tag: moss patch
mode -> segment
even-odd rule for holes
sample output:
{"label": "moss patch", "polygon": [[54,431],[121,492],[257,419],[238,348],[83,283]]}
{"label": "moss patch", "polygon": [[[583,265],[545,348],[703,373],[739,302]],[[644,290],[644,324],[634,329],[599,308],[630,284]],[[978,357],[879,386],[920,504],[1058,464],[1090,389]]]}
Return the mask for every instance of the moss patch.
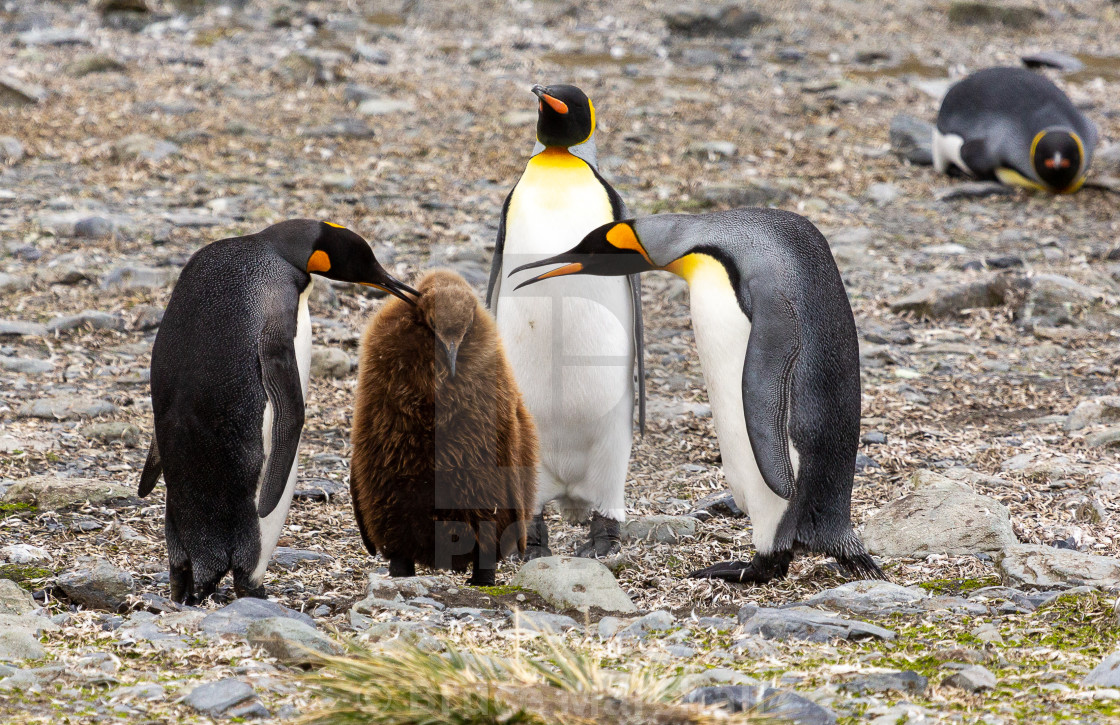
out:
{"label": "moss patch", "polygon": [[54,571],[45,568],[28,565],[7,564],[5,565],[0,565],[0,579],[8,579],[17,582],[26,589],[33,589],[29,582],[54,575]]}
{"label": "moss patch", "polygon": [[481,593],[495,597],[501,597],[528,591],[521,586],[504,585],[502,586],[480,586],[472,588]]}
{"label": "moss patch", "polygon": [[938,579],[920,583],[918,586],[934,595],[966,595],[981,588],[1001,585],[1002,581],[998,576],[992,575],[986,577],[970,579],[963,578],[959,579]]}
{"label": "moss patch", "polygon": [[34,513],[38,510],[34,505],[26,503],[19,503],[14,502],[10,503],[0,503],[0,519],[22,514],[27,513]]}

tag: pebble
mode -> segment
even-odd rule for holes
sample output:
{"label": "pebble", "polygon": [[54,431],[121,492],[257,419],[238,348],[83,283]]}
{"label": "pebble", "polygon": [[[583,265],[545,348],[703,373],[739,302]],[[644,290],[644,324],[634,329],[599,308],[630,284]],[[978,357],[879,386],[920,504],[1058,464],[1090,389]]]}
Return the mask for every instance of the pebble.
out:
{"label": "pebble", "polygon": [[113,152],[117,159],[129,161],[145,161],[153,163],[158,163],[178,154],[180,149],[177,144],[145,134],[133,134],[125,137],[113,144]]}
{"label": "pebble", "polygon": [[21,565],[46,563],[52,560],[52,558],[48,551],[40,547],[28,544],[14,544],[3,547],[0,551],[0,555],[8,562]]}
{"label": "pebble", "polygon": [[37,359],[10,357],[0,355],[0,368],[10,372],[35,375],[52,372],[55,366],[50,361]]}
{"label": "pebble", "polygon": [[15,164],[23,159],[25,155],[25,151],[22,143],[17,138],[10,136],[0,136],[0,163]]}
{"label": "pebble", "polygon": [[25,629],[6,627],[0,631],[0,661],[7,661],[34,660],[44,658],[47,654],[34,634]]}
{"label": "pebble", "polygon": [[357,111],[363,115],[372,116],[384,115],[396,113],[409,112],[415,110],[415,104],[410,100],[403,100],[383,98],[370,98],[359,103]]}
{"label": "pebble", "polygon": [[713,517],[742,518],[746,515],[735,502],[732,494],[727,492],[716,492],[706,496],[695,503],[695,510],[687,515],[704,520]]}
{"label": "pebble", "polygon": [[1026,279],[1017,275],[998,274],[955,284],[938,283],[925,286],[890,304],[893,312],[909,312],[922,317],[938,318],[955,316],[968,309],[1003,306],[1031,285]]}
{"label": "pebble", "polygon": [[1111,448],[1120,447],[1120,426],[1112,426],[1101,431],[1091,434],[1085,438],[1086,445],[1092,448]]}
{"label": "pebble", "polygon": [[535,559],[523,565],[511,581],[512,585],[532,590],[557,609],[575,609],[586,612],[592,607],[608,612],[632,613],[638,610],[615,580],[609,569],[597,560],[564,556],[553,556]]}
{"label": "pebble", "polygon": [[234,678],[227,678],[195,687],[182,701],[187,706],[205,715],[212,717],[244,717],[245,706],[254,704],[257,696],[252,686],[245,682]]}
{"label": "pebble", "polygon": [[1064,426],[1067,431],[1073,432],[1098,423],[1120,423],[1120,395],[1111,395],[1081,401],[1069,415]]}
{"label": "pebble", "polygon": [[877,183],[871,185],[868,189],[866,194],[869,199],[879,206],[884,206],[893,202],[898,199],[900,192],[899,187],[893,184],[885,183]]}
{"label": "pebble", "polygon": [[635,620],[630,624],[616,633],[614,638],[625,639],[631,638],[644,639],[652,632],[668,630],[676,625],[676,619],[670,612],[663,610],[657,610]]}
{"label": "pebble", "polygon": [[21,615],[33,613],[39,608],[30,594],[14,581],[7,579],[0,579],[0,614],[11,615]]}
{"label": "pebble", "polygon": [[951,687],[974,693],[996,688],[997,682],[995,675],[989,670],[981,665],[968,665],[963,667],[957,672],[943,679],[941,685]]}
{"label": "pebble", "polygon": [[314,479],[303,481],[297,484],[294,494],[295,500],[326,502],[337,496],[349,494],[349,487],[342,483],[328,479]]}
{"label": "pebble", "polygon": [[1084,63],[1074,56],[1058,51],[1041,51],[1021,56],[1021,60],[1028,68],[1053,68],[1069,73],[1080,71],[1084,68]]}
{"label": "pebble", "polygon": [[18,80],[10,76],[0,73],[0,107],[14,107],[32,105],[37,104],[46,98],[46,91],[38,86]]}
{"label": "pebble", "polygon": [[729,158],[737,155],[738,149],[737,145],[730,141],[716,140],[703,142],[696,142],[689,145],[686,151],[687,155],[703,158],[713,161],[725,158]]}
{"label": "pebble", "polygon": [[107,422],[96,422],[83,426],[80,430],[81,435],[89,439],[105,442],[119,441],[130,447],[139,446],[141,433],[137,426],[121,421],[109,421]]}
{"label": "pebble", "polygon": [[37,336],[44,337],[48,334],[48,330],[45,325],[38,323],[22,321],[6,320],[0,320],[0,338],[7,336],[21,337],[24,336]]}

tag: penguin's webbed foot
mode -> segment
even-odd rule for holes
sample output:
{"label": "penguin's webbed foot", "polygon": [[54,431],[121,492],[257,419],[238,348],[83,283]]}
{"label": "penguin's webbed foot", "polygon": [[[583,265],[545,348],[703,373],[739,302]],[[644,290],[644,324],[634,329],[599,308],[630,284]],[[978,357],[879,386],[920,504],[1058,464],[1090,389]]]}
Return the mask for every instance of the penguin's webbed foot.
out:
{"label": "penguin's webbed foot", "polygon": [[389,575],[392,577],[411,577],[416,575],[414,560],[392,556],[389,560]]}
{"label": "penguin's webbed foot", "polygon": [[733,583],[746,583],[763,584],[777,578],[785,578],[793,558],[792,550],[767,554],[758,554],[749,562],[738,560],[719,563],[690,573],[689,578],[721,579]]}
{"label": "penguin's webbed foot", "polygon": [[621,525],[618,521],[604,517],[594,512],[590,526],[590,539],[576,551],[575,556],[586,558],[608,558],[618,555],[621,551]]}

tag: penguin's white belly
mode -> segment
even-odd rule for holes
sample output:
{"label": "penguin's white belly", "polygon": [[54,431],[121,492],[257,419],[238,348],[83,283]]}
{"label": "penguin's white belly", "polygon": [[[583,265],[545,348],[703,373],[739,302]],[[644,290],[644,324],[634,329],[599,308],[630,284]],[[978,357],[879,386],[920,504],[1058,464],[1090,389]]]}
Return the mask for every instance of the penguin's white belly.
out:
{"label": "penguin's white belly", "polygon": [[[260,535],[260,557],[250,578],[255,587],[261,585],[268,564],[274,551],[286,518],[295,489],[298,465],[298,446],[297,455],[292,464],[287,480],[284,493],[274,510],[265,519],[259,519]],[[297,312],[296,332],[293,343],[300,378],[302,395],[305,402],[308,390],[311,350],[311,325],[307,301],[313,285],[309,284],[300,297]],[[262,482],[271,455],[274,412],[271,402],[266,402],[262,425],[264,457],[261,470]],[[260,484],[258,484],[257,502],[259,507]]]}
{"label": "penguin's white belly", "polygon": [[[577,277],[556,278],[515,292],[516,285],[540,272],[531,270],[503,279],[496,306],[497,325],[524,399],[537,424],[541,445],[540,505],[553,498],[565,498],[620,519],[624,517],[623,490],[631,443],[633,396],[633,310],[627,278]],[[518,185],[507,210],[503,274],[520,265],[571,249],[589,232],[614,218],[607,193],[584,162],[549,164],[545,152],[533,159]]]}
{"label": "penguin's white belly", "polygon": [[709,256],[693,254],[680,273],[689,281],[691,314],[695,336],[715,425],[725,474],[737,505],[748,513],[753,527],[753,542],[760,554],[771,551],[777,528],[789,504],[769,488],[758,468],[748,434],[743,399],[743,373],[751,326],[742,310],[722,264]]}
{"label": "penguin's white belly", "polygon": [[950,165],[954,165],[972,176],[972,172],[963,161],[961,155],[961,149],[963,145],[963,138],[955,134],[941,134],[934,126],[932,144],[932,154],[935,168],[941,173],[945,173]]}

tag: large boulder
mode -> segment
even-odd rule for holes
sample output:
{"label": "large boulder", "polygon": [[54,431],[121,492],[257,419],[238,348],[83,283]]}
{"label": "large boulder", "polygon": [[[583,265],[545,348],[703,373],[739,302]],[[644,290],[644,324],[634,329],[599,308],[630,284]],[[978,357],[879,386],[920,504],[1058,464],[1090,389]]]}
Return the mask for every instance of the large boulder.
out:
{"label": "large boulder", "polygon": [[553,556],[533,560],[525,564],[514,577],[511,583],[535,592],[557,609],[573,609],[584,611],[594,608],[609,612],[631,613],[637,611],[637,607],[620,587],[608,568],[594,559],[562,556]]}
{"label": "large boulder", "polygon": [[1120,561],[1114,558],[1040,545],[1016,544],[1003,549],[997,564],[1002,575],[1008,585],[1019,587],[1037,587],[1043,589],[1071,586],[1088,586],[1108,590],[1120,590]]}
{"label": "large boulder", "polygon": [[997,552],[1017,543],[1011,524],[1008,508],[992,498],[974,493],[964,484],[924,470],[920,474],[921,488],[889,503],[873,515],[865,524],[862,536],[869,551],[880,556],[893,557],[924,557],[931,554],[964,555]]}

